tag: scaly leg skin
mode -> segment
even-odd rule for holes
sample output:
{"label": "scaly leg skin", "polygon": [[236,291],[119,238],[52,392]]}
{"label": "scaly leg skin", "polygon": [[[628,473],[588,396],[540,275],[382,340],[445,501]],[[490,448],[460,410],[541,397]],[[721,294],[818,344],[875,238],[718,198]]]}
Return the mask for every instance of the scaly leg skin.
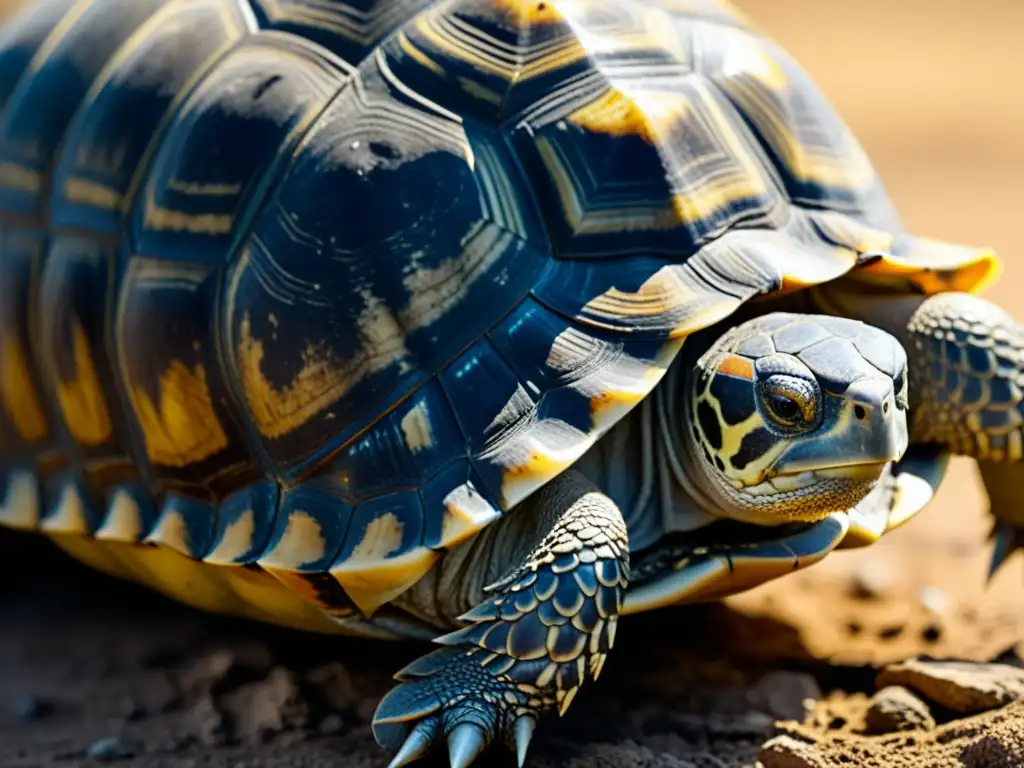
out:
{"label": "scaly leg skin", "polygon": [[944,444],[953,453],[977,458],[995,522],[993,535],[996,540],[990,575],[994,573],[1014,550],[1024,545],[1024,468],[1019,466],[1024,459],[1024,331],[1007,312],[988,301],[970,294],[943,293],[923,301],[910,318],[903,336],[910,362],[911,441]]}
{"label": "scaly leg skin", "polygon": [[548,713],[564,714],[586,678],[597,678],[614,641],[617,619],[628,580],[628,544],[626,526],[616,505],[580,475],[569,470],[535,493],[525,504],[467,544],[469,553],[455,559],[455,576],[441,575],[436,585],[464,583],[504,562],[508,575],[480,591],[481,602],[458,619],[469,624],[434,641],[446,647],[419,659],[395,675],[401,683],[380,702],[372,727],[379,745],[398,752],[390,768],[409,764],[446,740],[452,768],[465,768],[494,740],[515,749],[521,767],[537,720]]}

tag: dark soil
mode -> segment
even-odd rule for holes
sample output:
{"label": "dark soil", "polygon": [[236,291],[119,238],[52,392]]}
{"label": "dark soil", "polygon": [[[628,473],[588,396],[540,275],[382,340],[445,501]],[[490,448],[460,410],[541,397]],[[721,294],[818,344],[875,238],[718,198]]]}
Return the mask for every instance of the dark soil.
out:
{"label": "dark soil", "polygon": [[[146,591],[86,570],[36,537],[3,534],[0,605],[0,766],[7,768],[91,765],[110,761],[126,768],[384,766],[389,758],[374,744],[369,723],[378,698],[390,687],[391,674],[424,650],[421,646],[326,638],[199,614]],[[762,763],[763,768],[881,765],[881,756],[900,755],[905,766],[1024,766],[1024,703],[1016,703],[1020,671],[1008,667],[959,669],[934,675],[928,668],[893,669],[880,682],[917,687],[930,704],[906,695],[925,709],[924,728],[937,720],[939,728],[908,735],[897,722],[885,733],[868,736],[867,717],[877,671],[870,666],[829,666],[797,652],[771,664],[739,651],[736,641],[755,632],[770,646],[795,648],[793,628],[764,618],[747,618],[722,606],[698,606],[625,621],[617,647],[600,681],[579,697],[567,716],[540,729],[529,760],[532,767],[738,768]],[[496,748],[482,758],[481,766],[513,766],[511,755]],[[976,753],[996,762],[964,761],[963,755]],[[954,706],[961,699],[975,702],[960,713]]]}

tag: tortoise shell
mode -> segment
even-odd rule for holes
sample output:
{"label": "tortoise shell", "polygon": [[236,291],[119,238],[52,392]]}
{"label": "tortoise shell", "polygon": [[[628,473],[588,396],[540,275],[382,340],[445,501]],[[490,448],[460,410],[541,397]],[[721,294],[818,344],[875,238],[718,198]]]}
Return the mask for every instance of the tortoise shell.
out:
{"label": "tortoise shell", "polygon": [[976,290],[995,275],[993,255],[913,238],[905,233],[866,154],[803,70],[724,1],[684,0],[41,0],[7,27],[0,42],[0,232],[6,257],[0,264],[0,522],[45,531],[83,559],[201,606],[330,631],[354,627],[427,573],[441,553],[472,536],[570,465],[656,386],[689,334],[723,319],[745,302],[845,277],[884,291]]}

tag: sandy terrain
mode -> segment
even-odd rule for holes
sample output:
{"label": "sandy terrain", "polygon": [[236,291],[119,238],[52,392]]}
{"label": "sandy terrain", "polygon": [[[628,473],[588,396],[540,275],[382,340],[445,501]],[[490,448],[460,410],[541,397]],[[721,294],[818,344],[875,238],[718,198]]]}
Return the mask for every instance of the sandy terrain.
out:
{"label": "sandy terrain", "polygon": [[[1018,556],[986,587],[989,550],[984,504],[971,465],[957,462],[937,501],[924,514],[871,549],[834,555],[820,565],[717,606],[701,607],[624,622],[616,651],[602,678],[557,727],[541,729],[530,765],[671,768],[792,767],[1024,765],[1023,703],[975,713],[960,706],[969,691],[986,688],[988,670],[961,672],[959,682],[936,686],[897,679],[917,694],[888,692],[874,700],[877,666],[918,654],[1018,664],[1014,650],[1024,637],[1024,559]],[[127,768],[166,766],[384,766],[387,758],[373,744],[367,721],[392,672],[422,651],[417,647],[330,641],[202,616],[71,565],[38,541],[8,536],[0,543],[0,767],[70,766],[117,758]],[[1006,0],[743,0],[740,4],[804,64],[861,138],[911,228],[926,235],[994,245],[1008,262],[1003,282],[989,294],[1024,319],[1017,295],[1024,283],[1024,246],[1019,235],[1024,193],[1024,53],[1024,2]],[[911,731],[865,735],[877,718]],[[497,751],[484,758],[482,766],[514,764]],[[1002,667],[994,679],[1010,680],[1010,671]]]}

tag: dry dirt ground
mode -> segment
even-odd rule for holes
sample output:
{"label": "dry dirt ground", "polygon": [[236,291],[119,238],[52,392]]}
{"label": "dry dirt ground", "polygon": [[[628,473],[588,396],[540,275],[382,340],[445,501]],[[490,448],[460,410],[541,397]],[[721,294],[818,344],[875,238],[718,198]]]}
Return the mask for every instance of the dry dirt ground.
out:
{"label": "dry dirt ground", "polygon": [[[557,726],[540,729],[530,765],[614,768],[715,768],[761,765],[772,768],[1024,765],[1024,703],[1010,703],[1024,688],[1014,671],[1024,630],[1024,558],[1017,558],[986,587],[987,543],[983,501],[971,466],[957,462],[937,501],[919,518],[870,549],[834,555],[820,565],[717,606],[698,607],[625,622],[603,677]],[[422,652],[422,648],[327,640],[203,616],[77,567],[37,540],[6,536],[0,547],[0,766],[71,766],[115,759],[126,768],[169,766],[384,766],[387,760],[372,742],[368,720],[393,671]],[[872,154],[909,225],[922,234],[994,245],[1008,261],[1003,283],[989,294],[1024,318],[1017,296],[1024,285],[1024,243],[1020,242],[1024,187],[1024,45],[1024,4],[1016,0],[746,0],[740,3],[809,69]],[[879,667],[919,654],[976,661],[1002,660],[1000,668],[895,668],[876,679]],[[510,757],[493,751],[480,764],[511,767]]]}

